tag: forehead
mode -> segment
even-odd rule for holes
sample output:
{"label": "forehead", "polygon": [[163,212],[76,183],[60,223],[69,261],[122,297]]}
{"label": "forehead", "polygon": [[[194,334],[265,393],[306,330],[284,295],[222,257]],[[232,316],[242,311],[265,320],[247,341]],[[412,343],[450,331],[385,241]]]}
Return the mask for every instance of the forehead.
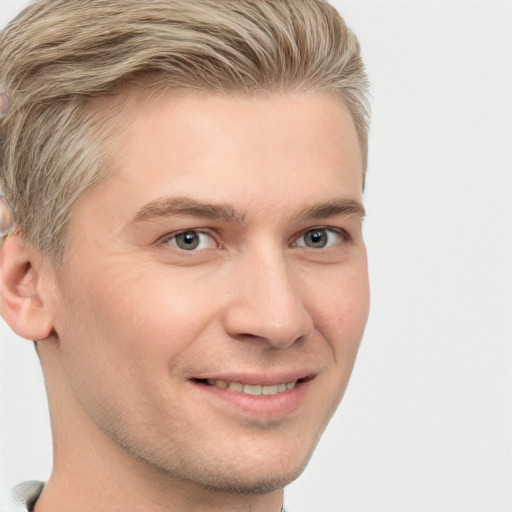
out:
{"label": "forehead", "polygon": [[126,156],[117,161],[128,165],[128,156],[163,156],[171,144],[174,150],[168,152],[170,158],[190,159],[211,158],[216,154],[223,159],[244,155],[248,158],[263,161],[286,155],[294,165],[294,155],[299,152],[308,153],[317,161],[323,157],[338,160],[362,171],[360,162],[362,158],[353,121],[340,96],[315,93],[257,94],[250,96],[239,94],[224,94],[208,91],[195,92],[189,89],[155,90],[131,89],[124,91],[117,108],[122,108],[120,133],[121,153]]}
{"label": "forehead", "polygon": [[[311,144],[316,144],[321,136],[326,143],[332,142],[335,150],[348,154],[347,146],[352,145],[360,151],[354,122],[340,94],[324,93],[312,90],[300,92],[286,92],[280,93],[256,92],[249,94],[241,92],[224,92],[174,87],[168,88],[163,84],[154,85],[156,77],[141,77],[139,84],[128,83],[121,87],[114,96],[103,96],[92,100],[90,106],[98,119],[100,132],[106,122],[116,128],[110,131],[119,143],[133,146],[149,127],[163,133],[175,126],[174,135],[179,139],[198,132],[198,127],[211,128],[207,136],[213,138],[227,133],[217,131],[225,120],[225,128],[243,128],[239,135],[250,136],[251,128],[254,144],[263,139],[262,134],[280,122],[288,129],[276,136],[275,132],[270,135],[277,143],[281,140],[294,140],[303,144],[307,138]],[[314,122],[322,124],[330,130],[306,130]],[[184,133],[183,128],[189,128]]]}
{"label": "forehead", "polygon": [[[115,145],[113,152],[115,171],[109,180],[92,192],[111,210],[119,203],[128,212],[127,204],[139,208],[163,197],[193,197],[201,201],[231,204],[241,211],[253,206],[280,213],[287,208],[297,210],[297,202],[306,205],[315,193],[319,200],[331,200],[334,195],[360,200],[362,185],[362,159],[354,124],[340,97],[313,93],[276,94],[247,96],[185,90],[166,90],[129,88],[114,99],[102,99],[107,108],[118,113],[112,117],[117,127]],[[118,218],[117,213],[111,212],[109,218]]]}

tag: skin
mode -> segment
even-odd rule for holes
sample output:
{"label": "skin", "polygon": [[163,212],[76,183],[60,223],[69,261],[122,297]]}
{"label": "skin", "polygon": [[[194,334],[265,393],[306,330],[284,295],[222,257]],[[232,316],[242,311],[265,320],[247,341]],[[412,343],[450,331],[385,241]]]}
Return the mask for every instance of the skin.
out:
{"label": "skin", "polygon": [[[24,336],[36,339],[46,378],[54,439],[54,471],[35,507],[35,512],[114,511],[280,511],[284,486],[300,474],[346,389],[367,319],[369,298],[366,252],[361,230],[361,155],[351,117],[338,97],[310,93],[251,98],[173,91],[153,100],[138,111],[119,140],[116,174],[90,191],[75,204],[69,226],[72,236],[63,264],[57,268],[14,236],[7,239],[3,252],[4,293],[2,311],[8,322]],[[308,379],[289,394],[296,398],[264,402],[261,397],[246,405],[218,396],[197,380],[236,374],[237,380],[289,379],[300,374]],[[193,249],[180,249],[182,230],[188,230]],[[311,230],[316,230],[322,243],[311,246]],[[24,297],[16,311],[14,293]]]}

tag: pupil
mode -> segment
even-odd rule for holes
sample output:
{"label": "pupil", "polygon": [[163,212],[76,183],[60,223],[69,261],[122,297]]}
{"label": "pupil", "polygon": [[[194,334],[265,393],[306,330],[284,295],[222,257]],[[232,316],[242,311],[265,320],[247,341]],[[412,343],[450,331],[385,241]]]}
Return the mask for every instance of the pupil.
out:
{"label": "pupil", "polygon": [[196,233],[192,232],[186,232],[177,236],[177,241],[176,239],[177,244],[181,249],[190,250],[197,248],[199,244],[199,237]]}
{"label": "pupil", "polygon": [[327,234],[323,231],[316,230],[308,232],[305,236],[306,240],[306,244],[310,247],[317,248],[322,248],[326,246],[327,242]]}

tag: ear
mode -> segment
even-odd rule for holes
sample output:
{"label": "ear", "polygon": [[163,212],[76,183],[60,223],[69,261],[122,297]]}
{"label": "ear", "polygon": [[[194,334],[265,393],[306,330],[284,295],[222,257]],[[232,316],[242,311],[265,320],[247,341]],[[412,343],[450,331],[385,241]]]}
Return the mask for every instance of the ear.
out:
{"label": "ear", "polygon": [[38,341],[48,338],[53,331],[53,323],[49,297],[46,297],[47,280],[45,278],[45,267],[49,267],[49,262],[45,263],[45,259],[39,250],[28,244],[16,233],[4,239],[0,252],[0,311],[3,318],[16,334],[29,340]]}

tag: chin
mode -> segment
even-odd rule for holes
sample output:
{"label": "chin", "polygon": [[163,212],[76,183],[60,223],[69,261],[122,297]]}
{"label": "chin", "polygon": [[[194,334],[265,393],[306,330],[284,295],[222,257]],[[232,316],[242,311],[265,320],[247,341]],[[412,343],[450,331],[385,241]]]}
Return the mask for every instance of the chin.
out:
{"label": "chin", "polygon": [[263,494],[272,492],[283,488],[299,477],[306,467],[307,461],[298,468],[282,468],[280,471],[269,469],[263,472],[266,474],[257,475],[253,474],[245,476],[240,474],[229,477],[218,474],[202,481],[201,487],[225,493],[242,494]]}
{"label": "chin", "polygon": [[307,450],[303,451],[293,446],[281,447],[281,451],[275,448],[260,446],[260,450],[256,450],[250,448],[233,453],[231,458],[222,459],[218,452],[215,457],[205,457],[195,453],[183,458],[171,456],[165,459],[156,460],[152,457],[137,456],[138,461],[142,460],[152,471],[157,470],[160,475],[165,475],[172,480],[179,480],[195,488],[214,491],[225,494],[242,494],[249,495],[270,493],[282,489],[300,476],[309,461],[316,443]]}
{"label": "chin", "polygon": [[307,451],[303,451],[299,448],[288,447],[280,453],[278,449],[270,450],[262,449],[258,455],[248,449],[244,458],[224,462],[221,466],[217,466],[213,473],[204,467],[196,473],[188,476],[202,487],[225,493],[248,494],[263,494],[272,492],[283,488],[298,478],[302,473],[307,465],[316,446],[315,442]]}

